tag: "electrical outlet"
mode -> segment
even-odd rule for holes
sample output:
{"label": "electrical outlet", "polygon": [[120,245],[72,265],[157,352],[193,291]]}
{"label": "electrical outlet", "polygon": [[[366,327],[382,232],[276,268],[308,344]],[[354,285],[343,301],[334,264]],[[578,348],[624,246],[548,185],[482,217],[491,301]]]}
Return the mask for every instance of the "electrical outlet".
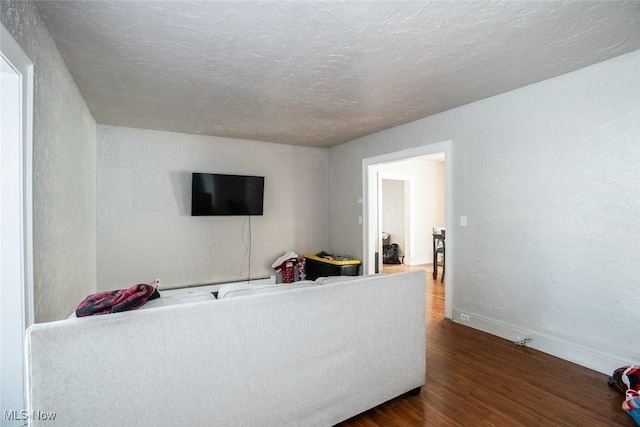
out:
{"label": "electrical outlet", "polygon": [[157,288],[159,287],[161,282],[160,279],[155,279],[155,287]]}
{"label": "electrical outlet", "polygon": [[463,321],[469,321],[470,319],[469,315],[464,313],[460,313],[460,320]]}

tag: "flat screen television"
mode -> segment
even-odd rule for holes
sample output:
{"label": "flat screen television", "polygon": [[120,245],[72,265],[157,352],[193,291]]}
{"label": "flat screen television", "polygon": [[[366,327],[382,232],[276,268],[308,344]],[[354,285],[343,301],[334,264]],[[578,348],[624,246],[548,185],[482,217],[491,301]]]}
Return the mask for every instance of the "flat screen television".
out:
{"label": "flat screen television", "polygon": [[205,173],[193,173],[192,180],[192,203],[191,216],[221,216],[244,215],[263,215],[264,185],[264,177],[256,176],[230,175]]}

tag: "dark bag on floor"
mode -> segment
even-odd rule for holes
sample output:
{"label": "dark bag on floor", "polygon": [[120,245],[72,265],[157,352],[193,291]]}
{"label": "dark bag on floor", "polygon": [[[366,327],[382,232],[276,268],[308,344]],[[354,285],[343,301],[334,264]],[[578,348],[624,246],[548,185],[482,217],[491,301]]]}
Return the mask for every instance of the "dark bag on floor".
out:
{"label": "dark bag on floor", "polygon": [[383,245],[383,264],[399,264],[401,263],[398,256],[398,244],[394,244],[388,245]]}

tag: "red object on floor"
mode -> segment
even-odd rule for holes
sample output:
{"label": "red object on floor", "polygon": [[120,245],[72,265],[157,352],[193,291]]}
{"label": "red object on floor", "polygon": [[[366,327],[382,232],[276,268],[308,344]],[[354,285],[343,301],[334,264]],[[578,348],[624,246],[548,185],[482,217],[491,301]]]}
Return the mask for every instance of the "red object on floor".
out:
{"label": "red object on floor", "polygon": [[285,262],[285,263],[282,274],[282,282],[285,283],[293,283],[294,281],[295,274],[294,267],[295,267],[294,260],[296,259],[290,259]]}
{"label": "red object on floor", "polygon": [[[272,265],[276,272],[277,273],[281,273],[281,283],[294,283],[296,280],[296,269],[298,274],[297,280],[305,280],[306,274],[306,261],[305,257],[300,257],[293,252],[288,252],[278,259]],[[275,263],[282,262],[278,265]],[[285,257],[292,256],[289,258]]]}

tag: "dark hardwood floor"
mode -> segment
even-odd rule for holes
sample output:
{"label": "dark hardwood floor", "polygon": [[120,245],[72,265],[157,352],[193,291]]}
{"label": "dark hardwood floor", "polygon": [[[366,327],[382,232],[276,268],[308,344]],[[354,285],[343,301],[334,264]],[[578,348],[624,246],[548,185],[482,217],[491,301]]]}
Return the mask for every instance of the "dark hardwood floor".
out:
{"label": "dark hardwood floor", "polygon": [[633,427],[636,423],[620,408],[623,398],[607,386],[607,376],[527,347],[519,347],[508,341],[444,319],[444,284],[431,279],[431,267],[410,267],[400,266],[385,266],[384,272],[391,273],[413,268],[427,268],[427,375],[420,395],[413,397],[407,395],[399,397],[344,422],[338,425],[342,427],[377,426],[626,426]]}

